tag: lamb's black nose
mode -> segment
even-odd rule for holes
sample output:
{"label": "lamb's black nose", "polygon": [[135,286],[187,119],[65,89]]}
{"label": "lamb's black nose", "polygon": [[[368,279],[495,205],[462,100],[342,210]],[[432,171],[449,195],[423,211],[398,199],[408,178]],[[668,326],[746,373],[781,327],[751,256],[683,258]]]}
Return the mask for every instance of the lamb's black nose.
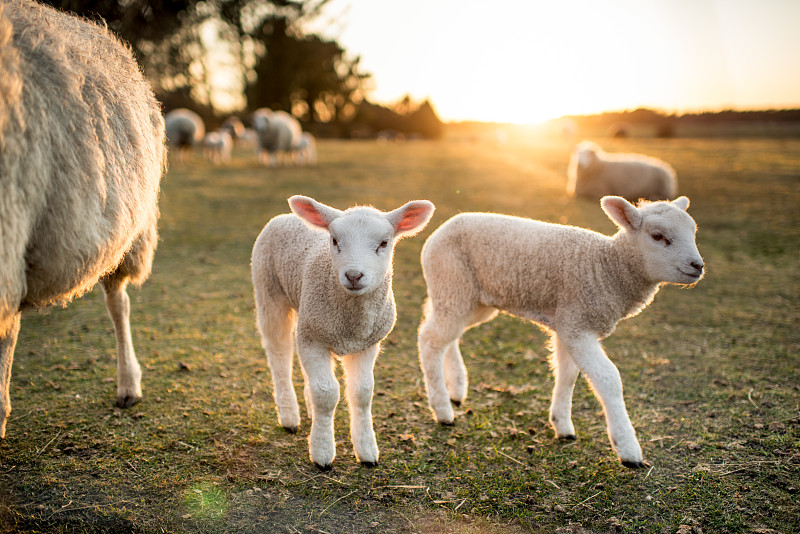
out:
{"label": "lamb's black nose", "polygon": [[698,271],[702,271],[704,268],[704,263],[700,262],[691,262],[691,266]]}

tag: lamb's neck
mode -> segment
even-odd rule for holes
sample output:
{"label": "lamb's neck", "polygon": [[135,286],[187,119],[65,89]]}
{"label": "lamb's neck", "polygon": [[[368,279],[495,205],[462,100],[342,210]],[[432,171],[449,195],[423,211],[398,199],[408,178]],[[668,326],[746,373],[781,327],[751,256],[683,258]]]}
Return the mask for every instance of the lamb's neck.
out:
{"label": "lamb's neck", "polygon": [[628,233],[621,231],[611,238],[603,256],[607,274],[611,275],[610,279],[618,293],[621,302],[625,307],[623,317],[634,315],[651,302],[660,287],[660,283],[650,280],[646,273],[644,265],[644,259],[638,247]]}

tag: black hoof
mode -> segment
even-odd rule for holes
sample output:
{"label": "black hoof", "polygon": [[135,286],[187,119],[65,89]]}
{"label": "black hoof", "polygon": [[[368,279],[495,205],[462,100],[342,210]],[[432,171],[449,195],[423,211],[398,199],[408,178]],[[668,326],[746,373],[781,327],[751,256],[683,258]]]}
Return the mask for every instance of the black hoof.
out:
{"label": "black hoof", "polygon": [[367,468],[375,468],[378,466],[378,462],[377,461],[375,462],[361,462],[361,465]]}
{"label": "black hoof", "polygon": [[283,427],[286,431],[287,433],[292,434],[296,434],[298,429],[297,427]]}
{"label": "black hoof", "polygon": [[462,403],[461,402],[460,400],[455,400],[451,399],[451,403],[456,407],[460,407]]}
{"label": "black hoof", "polygon": [[451,421],[449,422],[439,422],[440,425],[446,427],[451,427],[455,426],[455,421]]}
{"label": "black hoof", "polygon": [[640,469],[650,467],[652,466],[649,463],[644,461],[639,462],[635,461],[623,460],[621,462],[623,466],[633,469]]}
{"label": "black hoof", "polygon": [[142,397],[134,396],[127,396],[118,398],[116,405],[121,408],[128,408],[134,405],[140,401]]}
{"label": "black hoof", "polygon": [[324,472],[328,472],[332,470],[332,464],[322,465],[315,463],[313,464],[321,471]]}
{"label": "black hoof", "polygon": [[560,436],[557,438],[561,441],[567,442],[576,441],[577,437],[574,435],[568,435],[564,436]]}

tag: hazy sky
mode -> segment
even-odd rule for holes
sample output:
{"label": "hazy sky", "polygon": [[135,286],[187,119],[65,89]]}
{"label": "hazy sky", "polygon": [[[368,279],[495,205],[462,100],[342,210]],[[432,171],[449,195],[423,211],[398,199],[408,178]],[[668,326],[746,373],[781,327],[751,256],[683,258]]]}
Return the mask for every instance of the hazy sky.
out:
{"label": "hazy sky", "polygon": [[704,110],[800,107],[800,0],[369,0],[332,0],[327,12],[336,22],[328,31],[352,56],[361,55],[363,70],[373,74],[371,100],[383,103],[395,102],[407,93],[416,99],[429,98],[444,120],[477,120],[528,123],[563,115],[648,107],[673,112]]}

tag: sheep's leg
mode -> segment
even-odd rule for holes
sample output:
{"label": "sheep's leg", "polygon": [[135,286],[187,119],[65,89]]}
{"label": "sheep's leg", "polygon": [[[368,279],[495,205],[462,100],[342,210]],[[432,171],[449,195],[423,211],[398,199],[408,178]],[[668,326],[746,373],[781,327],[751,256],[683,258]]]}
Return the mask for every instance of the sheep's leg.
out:
{"label": "sheep's leg", "polygon": [[292,433],[296,432],[300,422],[299,407],[292,380],[293,364],[294,340],[293,332],[296,314],[287,302],[271,301],[267,304],[260,299],[257,308],[257,320],[273,381],[273,393],[280,423],[286,430]]}
{"label": "sheep's leg", "polygon": [[[446,386],[451,400],[456,406],[460,406],[466,399],[468,390],[468,375],[459,346],[460,339],[460,335],[459,338],[447,345],[444,355],[444,371]],[[477,325],[488,321],[494,318],[498,313],[498,309],[487,307],[479,307],[468,320],[468,325],[464,331]]]}
{"label": "sheep's leg", "polygon": [[0,439],[5,438],[6,427],[6,423],[11,411],[10,392],[10,382],[14,351],[20,327],[20,313],[17,313],[5,324],[0,323],[0,354]]}
{"label": "sheep's leg", "polygon": [[141,369],[135,355],[130,328],[130,302],[126,290],[128,277],[116,273],[102,279],[102,286],[104,290],[106,306],[113,323],[116,336],[117,352],[117,406],[124,408],[132,406],[141,399]]}
{"label": "sheep's leg", "polygon": [[364,465],[368,467],[377,467],[379,454],[373,423],[371,411],[374,383],[373,369],[380,345],[376,345],[360,353],[349,355],[341,360],[345,371],[346,395],[350,413],[350,432],[356,458]]}
{"label": "sheep's leg", "polygon": [[320,345],[298,339],[298,353],[307,378],[312,407],[312,424],[309,439],[309,451],[311,460],[322,470],[329,470],[335,457],[334,420],[334,412],[339,400],[339,385],[334,372],[334,359],[329,350]]}
{"label": "sheep's leg", "polygon": [[466,399],[468,386],[468,376],[459,347],[459,339],[450,343],[446,348],[444,354],[444,373],[446,385],[450,399],[456,406],[460,406]]}
{"label": "sheep's leg", "polygon": [[425,383],[429,404],[437,421],[442,424],[451,425],[454,421],[454,412],[450,399],[445,376],[445,352],[452,343],[457,343],[459,338],[463,331],[463,327],[460,322],[452,320],[443,320],[430,312],[420,328],[418,340],[419,355]]}
{"label": "sheep's leg", "polygon": [[599,340],[590,334],[568,338],[559,335],[559,341],[572,357],[574,362],[586,378],[603,407],[609,438],[621,461],[627,467],[645,467],[641,449],[628,415],[623,397],[622,381],[618,370],[605,353]]}
{"label": "sheep's leg", "polygon": [[558,438],[563,439],[575,439],[575,432],[571,417],[571,413],[573,390],[579,371],[567,349],[559,341],[558,335],[554,335],[552,340],[553,350],[551,357],[551,364],[555,379],[555,383],[550,410],[550,421]]}

